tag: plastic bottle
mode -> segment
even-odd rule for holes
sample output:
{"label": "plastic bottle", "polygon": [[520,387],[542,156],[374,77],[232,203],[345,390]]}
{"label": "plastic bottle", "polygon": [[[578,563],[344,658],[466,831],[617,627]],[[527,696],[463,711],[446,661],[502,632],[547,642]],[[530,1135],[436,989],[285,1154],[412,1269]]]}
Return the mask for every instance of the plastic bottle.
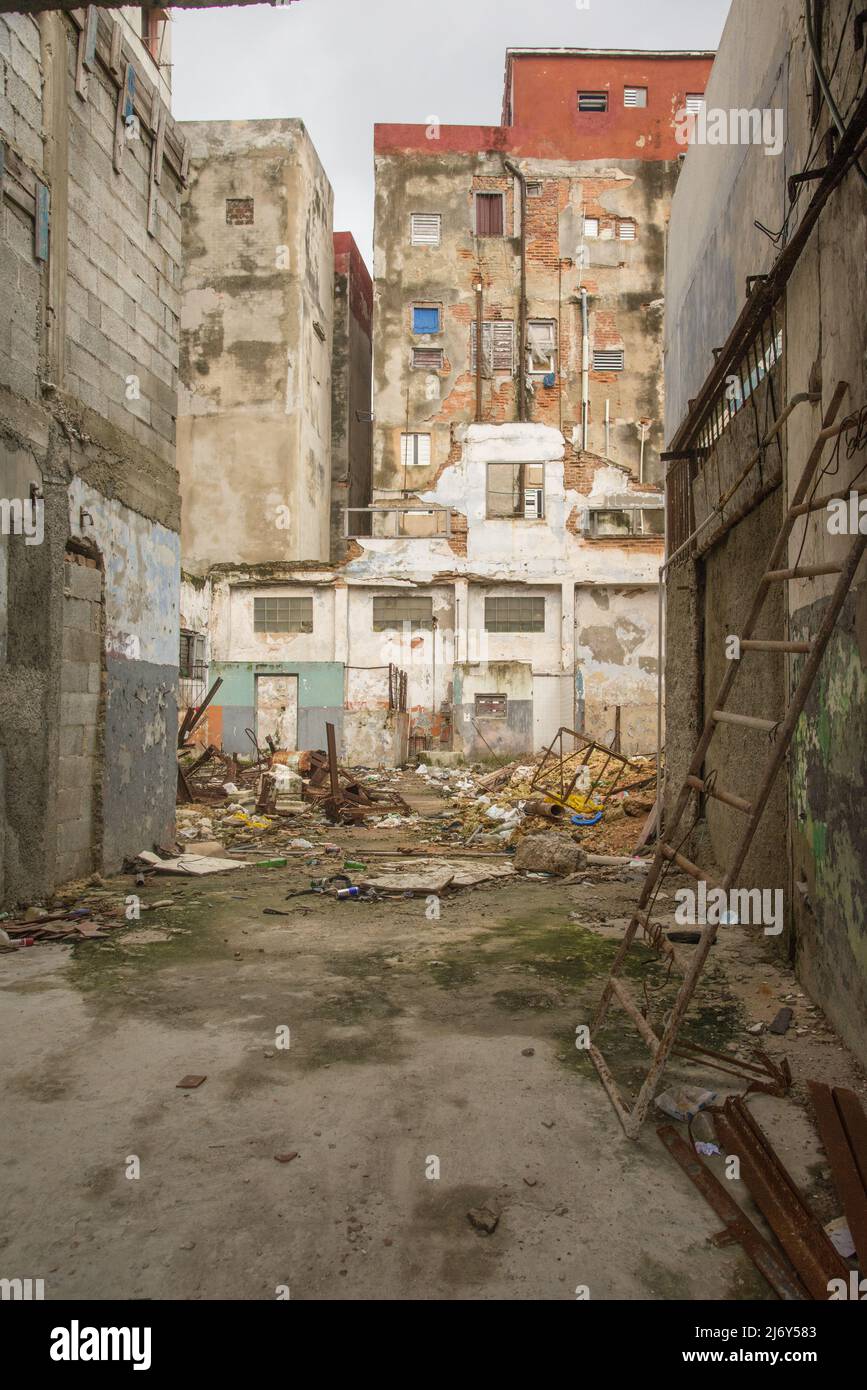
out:
{"label": "plastic bottle", "polygon": [[261,861],[256,861],[256,866],[261,867],[286,867],[287,863],[287,859],[283,857],[277,857],[279,858],[268,859]]}

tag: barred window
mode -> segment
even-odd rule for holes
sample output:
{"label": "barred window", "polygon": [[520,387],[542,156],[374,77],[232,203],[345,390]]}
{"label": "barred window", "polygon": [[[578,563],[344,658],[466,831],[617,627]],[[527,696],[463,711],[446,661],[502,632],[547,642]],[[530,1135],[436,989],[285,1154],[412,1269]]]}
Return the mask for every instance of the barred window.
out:
{"label": "barred window", "polygon": [[416,594],[387,595],[373,596],[373,631],[383,631],[393,629],[401,629],[408,623],[411,631],[420,630],[432,630],[432,597]]}
{"label": "barred window", "polygon": [[254,597],[254,632],[292,632],[313,633],[312,596],[302,597],[298,596],[282,597]]}
{"label": "barred window", "polygon": [[485,630],[491,632],[514,632],[543,633],[545,629],[545,597],[509,595],[508,596],[486,597],[485,602]]}

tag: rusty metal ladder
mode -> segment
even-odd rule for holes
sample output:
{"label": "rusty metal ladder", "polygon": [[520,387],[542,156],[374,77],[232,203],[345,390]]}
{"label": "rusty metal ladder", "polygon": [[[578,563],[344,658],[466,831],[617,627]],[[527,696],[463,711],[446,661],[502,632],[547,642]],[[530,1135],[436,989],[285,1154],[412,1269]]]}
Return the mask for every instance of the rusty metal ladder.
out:
{"label": "rusty metal ladder", "polygon": [[[805,654],[807,659],[786,713],[780,722],[728,712],[725,707],[742,662],[733,659],[723,680],[682,785],[670,823],[665,828],[666,838],[659,842],[635,913],[629,923],[607,980],[591,1027],[589,1054],[628,1137],[637,1138],[717,933],[717,923],[705,924],[690,961],[683,967],[671,945],[664,938],[662,924],[652,922],[650,909],[657,883],[672,864],[694,879],[727,891],[735,884],[808,697],[825,650],[867,544],[867,535],[857,535],[843,563],[782,567],[792,529],[798,519],[827,507],[829,500],[849,496],[849,489],[819,497],[806,497],[826,444],[852,425],[851,417],[836,426],[835,422],[848,385],[842,382],[836,389],[773,548],[767,568],[756,589],[740,643],[740,652],[785,652]],[[747,822],[723,878],[717,880],[679,853],[672,842],[693,792],[709,796],[742,813]],[[837,582],[821,624],[812,642],[757,640],[753,637],[768,592],[774,583],[836,573]],[[775,735],[775,743],[757,793],[752,802],[703,778],[702,769],[708,748],[719,725],[729,723]],[[661,1036],[655,1033],[620,978],[621,969],[639,929],[655,949],[666,954],[685,976]],[[629,1109],[602,1054],[593,1041],[604,1023],[612,1000],[618,1004],[634,1024],[653,1058],[633,1107]]]}

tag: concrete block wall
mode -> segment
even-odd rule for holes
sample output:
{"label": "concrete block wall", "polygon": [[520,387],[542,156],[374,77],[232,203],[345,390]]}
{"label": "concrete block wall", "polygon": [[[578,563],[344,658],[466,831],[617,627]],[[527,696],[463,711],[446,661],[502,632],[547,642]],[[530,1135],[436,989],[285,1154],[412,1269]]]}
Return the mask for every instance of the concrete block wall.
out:
{"label": "concrete block wall", "polygon": [[[21,536],[0,537],[0,706],[0,899],[12,903],[39,900],[70,873],[119,868],[124,858],[170,835],[174,821],[180,506],[174,462],[174,423],[177,380],[179,213],[182,142],[163,108],[165,140],[155,217],[148,234],[148,203],[154,136],[156,68],[126,36],[117,72],[109,64],[114,15],[99,13],[96,61],[83,97],[74,90],[78,30],[71,16],[48,11],[37,17],[0,15],[0,132],[5,154],[4,194],[0,210],[0,497],[27,499],[32,486],[41,491],[45,537],[29,546]],[[129,62],[136,68],[134,138],[124,140],[119,171],[112,166],[118,88]],[[65,560],[71,544],[105,576],[98,634],[94,630],[96,599],[74,591],[92,567]],[[48,191],[47,259],[37,256],[35,197],[40,182]]]}
{"label": "concrete block wall", "polygon": [[68,553],[65,563],[65,593],[63,605],[63,641],[60,688],[60,744],[58,760],[58,787],[55,805],[57,824],[57,874],[60,881],[87,874],[94,868],[100,830],[98,793],[100,737],[99,724],[102,684],[102,574],[94,561]]}

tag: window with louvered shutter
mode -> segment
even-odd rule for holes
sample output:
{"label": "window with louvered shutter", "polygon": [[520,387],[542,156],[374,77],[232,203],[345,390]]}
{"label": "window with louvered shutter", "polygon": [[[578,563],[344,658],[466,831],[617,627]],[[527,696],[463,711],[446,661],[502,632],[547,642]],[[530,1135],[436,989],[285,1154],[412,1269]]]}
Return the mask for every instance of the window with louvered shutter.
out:
{"label": "window with louvered shutter", "polygon": [[583,225],[584,237],[590,239],[596,239],[599,235],[599,218],[585,217],[583,221]]}
{"label": "window with louvered shutter", "polygon": [[431,456],[431,435],[424,433],[401,433],[401,461],[403,467],[429,467]]}
{"label": "window with louvered shutter", "polygon": [[594,370],[605,372],[615,372],[624,370],[624,349],[610,349],[604,350],[598,349],[593,351],[592,365]]}
{"label": "window with louvered shutter", "polygon": [[443,369],[444,361],[443,350],[439,348],[422,348],[416,347],[412,349],[411,365],[413,369],[422,369],[430,371],[439,371]]}
{"label": "window with louvered shutter", "polygon": [[622,240],[636,240],[636,223],[630,219],[623,219],[618,223],[619,237]]}
{"label": "window with louvered shutter", "polygon": [[411,218],[411,244],[416,245],[439,245],[441,238],[441,214],[412,213]]}
{"label": "window with louvered shutter", "polygon": [[[514,370],[514,325],[513,321],[496,320],[484,322],[482,328],[483,360],[483,371],[510,372]],[[474,320],[471,327],[471,370],[476,371],[476,324]]]}
{"label": "window with louvered shutter", "polygon": [[596,91],[594,92],[578,92],[578,110],[582,112],[606,112],[608,108],[608,91]]}
{"label": "window with louvered shutter", "polygon": [[647,107],[647,87],[624,87],[624,107]]}
{"label": "window with louvered shutter", "polygon": [[686,93],[686,109],[688,113],[699,114],[705,103],[705,97],[704,93]]}
{"label": "window with louvered shutter", "polygon": [[475,193],[475,231],[477,236],[502,236],[504,231],[504,196],[500,193]]}

